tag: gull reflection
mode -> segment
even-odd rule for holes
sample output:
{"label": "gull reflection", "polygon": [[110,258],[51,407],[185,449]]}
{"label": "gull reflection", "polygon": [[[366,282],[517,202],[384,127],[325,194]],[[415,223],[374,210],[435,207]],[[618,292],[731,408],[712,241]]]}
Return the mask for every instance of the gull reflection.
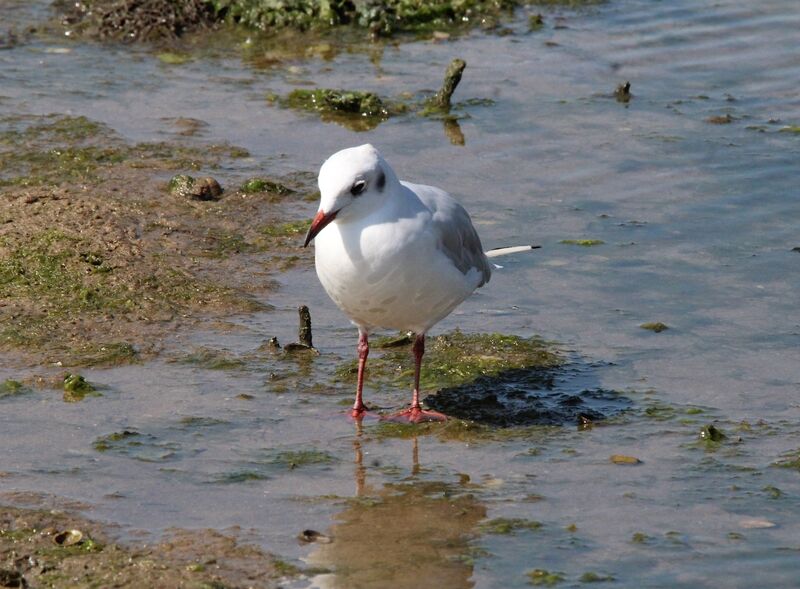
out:
{"label": "gull reflection", "polygon": [[470,539],[474,537],[476,524],[486,516],[486,508],[462,486],[457,483],[417,479],[421,471],[417,437],[411,439],[412,463],[410,480],[400,483],[391,483],[376,487],[367,484],[368,469],[364,464],[360,424],[353,442],[355,458],[354,474],[356,494],[345,509],[337,515],[328,533],[333,542],[319,545],[309,557],[309,564],[325,568],[334,572],[315,577],[313,586],[322,589],[423,589],[427,587],[441,589],[468,589],[473,587]]}

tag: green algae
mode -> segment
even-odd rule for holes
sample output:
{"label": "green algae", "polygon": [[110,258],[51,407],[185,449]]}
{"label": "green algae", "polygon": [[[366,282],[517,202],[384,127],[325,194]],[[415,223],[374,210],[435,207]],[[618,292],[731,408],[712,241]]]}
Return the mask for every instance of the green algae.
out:
{"label": "green algae", "polygon": [[529,15],[528,20],[528,28],[529,32],[532,32],[540,30],[545,26],[545,22],[543,16],[538,13]]}
{"label": "green algae", "polygon": [[[539,338],[526,338],[496,333],[466,334],[458,330],[449,333],[427,338],[425,358],[420,374],[421,386],[429,390],[455,386],[472,381],[481,376],[493,376],[510,370],[535,367],[550,368],[563,364],[564,360],[547,344]],[[370,359],[369,378],[372,383],[402,387],[407,387],[413,377],[413,359],[407,347],[382,348],[382,354]],[[336,380],[354,382],[357,371],[357,361],[349,361],[336,369]]]}
{"label": "green algae", "polygon": [[[257,248],[235,232],[224,233],[218,226],[227,223],[219,212],[220,222],[204,218],[207,209],[198,207],[187,210],[183,202],[165,203],[157,183],[147,179],[168,169],[197,169],[204,165],[216,166],[221,158],[240,157],[248,152],[226,145],[191,147],[164,143],[126,144],[107,127],[83,117],[26,115],[0,118],[0,191],[9,197],[0,202],[5,222],[0,229],[0,298],[5,302],[0,323],[0,348],[24,348],[63,365],[103,365],[133,362],[154,350],[141,327],[152,329],[178,315],[185,318],[210,304],[221,308],[256,309],[257,301],[231,287],[214,268],[198,268],[196,256],[223,257]],[[70,167],[53,164],[52,159],[78,154],[110,154],[114,157],[72,157]],[[140,186],[132,199],[125,189],[132,184]],[[177,229],[180,236],[177,242],[169,235]]]}
{"label": "green algae", "polygon": [[659,421],[666,421],[675,418],[676,414],[676,410],[673,406],[658,403],[654,403],[645,408],[644,414],[647,418]]}
{"label": "green algae", "polygon": [[[61,509],[22,509],[0,505],[0,552],[11,566],[0,569],[0,586],[17,587],[81,588],[120,587],[163,587],[220,588],[241,586],[242,571],[252,571],[253,578],[276,579],[290,575],[286,566],[272,567],[275,558],[257,547],[240,543],[238,537],[225,535],[213,530],[173,530],[170,537],[159,543],[124,545],[109,540],[106,534],[119,532]],[[80,534],[79,541],[59,544],[58,537],[76,529]],[[236,562],[235,566],[219,566],[216,559],[221,563]],[[257,586],[271,587],[277,584],[266,581]]]}
{"label": "green algae", "polygon": [[517,531],[532,530],[539,530],[543,525],[538,521],[519,518],[495,518],[482,523],[478,526],[478,530],[483,533],[497,535],[514,535]]}
{"label": "green algae", "polygon": [[442,440],[475,443],[487,443],[522,440],[532,443],[543,443],[561,433],[562,429],[556,426],[546,425],[538,425],[508,428],[499,428],[455,418],[449,418],[444,422],[426,422],[415,424],[401,423],[389,421],[382,421],[369,429],[369,434],[379,439],[413,439],[419,436],[432,435]]}
{"label": "green algae", "polygon": [[192,60],[192,56],[188,54],[168,51],[157,54],[157,57],[160,62],[167,65],[182,65]]}
{"label": "green algae", "polygon": [[726,440],[728,436],[721,430],[712,424],[708,424],[701,429],[699,433],[699,437],[702,441],[712,445],[717,445]]}
{"label": "green algae", "polygon": [[102,396],[92,384],[85,380],[83,376],[76,374],[72,374],[68,373],[64,378],[63,383],[63,400],[66,402],[78,402],[89,396]]}
{"label": "green algae", "polygon": [[397,113],[398,109],[390,106],[375,93],[351,90],[318,88],[314,89],[296,89],[292,91],[284,98],[278,100],[279,104],[287,108],[317,113],[324,122],[334,122],[342,125],[354,131],[367,131],[373,129],[393,115]]}
{"label": "green algae", "polygon": [[97,437],[92,445],[93,449],[98,452],[115,454],[148,463],[161,463],[169,461],[175,458],[180,447],[177,443],[160,441],[153,434],[144,434],[134,430],[125,430]]}
{"label": "green algae", "polygon": [[668,325],[661,322],[649,322],[638,325],[643,329],[652,331],[656,333],[659,333],[668,329],[669,329]]}
{"label": "green algae", "polygon": [[20,382],[12,379],[6,379],[0,383],[0,399],[14,397],[32,392],[30,388],[24,385]]}
{"label": "green algae", "polygon": [[76,363],[82,366],[102,366],[128,364],[138,362],[139,358],[139,353],[135,346],[126,342],[92,343],[86,342],[75,347],[74,350]]}
{"label": "green algae", "polygon": [[563,239],[558,243],[569,245],[575,245],[585,247],[590,247],[599,245],[603,245],[605,242],[599,239]]}
{"label": "green algae", "polygon": [[310,220],[300,220],[274,224],[263,227],[261,231],[263,235],[271,240],[280,241],[292,240],[298,238],[306,233],[310,226]]}
{"label": "green algae", "polygon": [[182,364],[188,364],[211,370],[231,370],[244,368],[246,364],[243,360],[234,356],[228,352],[221,350],[202,347],[196,349],[191,353],[177,359],[175,361]]}
{"label": "green algae", "polygon": [[273,562],[273,566],[274,566],[277,574],[283,577],[293,577],[298,576],[304,572],[301,568],[293,564],[286,561],[282,560],[276,558]]}
{"label": "green algae", "polygon": [[219,484],[236,484],[267,480],[269,477],[264,473],[254,470],[239,470],[223,473],[215,477],[211,482]]}
{"label": "green algae", "polygon": [[772,466],[800,471],[800,449],[788,452],[782,455],[782,458],[772,463]]}
{"label": "green algae", "polygon": [[336,462],[336,458],[327,452],[316,449],[306,449],[302,450],[283,450],[272,453],[268,460],[268,463],[290,470],[311,466],[328,465]]}
{"label": "green algae", "polygon": [[247,194],[254,194],[264,192],[281,196],[286,196],[295,193],[296,191],[288,187],[283,183],[267,178],[256,177],[245,180],[240,187],[240,192]]}
{"label": "green algae", "polygon": [[610,582],[615,580],[615,576],[597,573],[591,571],[587,571],[580,576],[578,580],[581,583],[593,583]]}
{"label": "green algae", "polygon": [[227,145],[215,145],[204,148],[155,142],[129,145],[123,142],[115,132],[105,125],[83,117],[53,114],[42,116],[23,115],[0,117],[0,188],[10,187],[58,186],[72,182],[84,182],[95,180],[105,172],[122,164],[141,166],[156,165],[173,169],[198,167],[198,163],[217,157],[242,157],[247,155],[246,150]]}
{"label": "green algae", "polygon": [[114,433],[99,437],[93,442],[93,448],[99,452],[104,452],[115,448],[119,442],[139,437],[141,435],[137,432],[132,430],[122,430],[124,431]]}
{"label": "green algae", "polygon": [[337,123],[353,131],[368,131],[392,117],[414,112],[418,115],[443,122],[445,133],[454,145],[463,145],[465,141],[457,120],[470,117],[468,113],[450,111],[462,111],[467,107],[493,106],[496,102],[487,98],[473,98],[452,104],[452,97],[467,64],[461,59],[455,58],[447,68],[441,89],[432,95],[428,90],[415,93],[407,92],[394,99],[382,97],[370,92],[350,90],[318,88],[312,89],[295,89],[284,98],[271,92],[266,98],[269,103],[297,110],[316,113],[324,122]]}
{"label": "green algae", "polygon": [[540,586],[549,587],[554,586],[564,581],[565,577],[564,573],[555,571],[550,571],[543,569],[535,569],[528,572],[527,575],[529,584],[536,586]]}

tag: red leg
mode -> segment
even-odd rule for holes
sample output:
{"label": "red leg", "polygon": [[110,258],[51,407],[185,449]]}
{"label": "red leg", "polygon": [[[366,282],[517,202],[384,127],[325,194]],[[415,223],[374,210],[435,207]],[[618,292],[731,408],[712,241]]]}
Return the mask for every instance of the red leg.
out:
{"label": "red leg", "polygon": [[362,419],[368,408],[363,404],[362,393],[365,369],[369,351],[368,336],[367,332],[359,329],[359,339],[357,348],[358,356],[357,388],[355,401],[351,412],[351,416],[356,419]]}
{"label": "red leg", "polygon": [[386,418],[392,421],[416,423],[431,421],[444,421],[448,418],[439,412],[428,410],[423,410],[419,398],[420,385],[419,387],[421,363],[425,348],[425,333],[416,335],[412,349],[415,361],[414,382],[414,388],[412,396],[412,400],[410,408],[402,412],[391,415]]}

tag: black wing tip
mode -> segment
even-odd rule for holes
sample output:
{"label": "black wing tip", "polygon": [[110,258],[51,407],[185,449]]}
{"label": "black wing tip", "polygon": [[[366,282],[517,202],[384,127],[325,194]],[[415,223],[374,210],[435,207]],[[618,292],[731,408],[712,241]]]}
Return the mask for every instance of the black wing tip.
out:
{"label": "black wing tip", "polygon": [[530,244],[526,246],[506,246],[493,248],[487,251],[489,252],[508,249],[516,247],[517,248],[527,247],[532,250],[535,249],[539,249],[543,247],[540,245]]}

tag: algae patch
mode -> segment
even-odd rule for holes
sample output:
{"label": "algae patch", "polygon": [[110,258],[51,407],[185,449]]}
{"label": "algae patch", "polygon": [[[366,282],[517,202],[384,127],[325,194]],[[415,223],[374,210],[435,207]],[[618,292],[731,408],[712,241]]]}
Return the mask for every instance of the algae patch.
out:
{"label": "algae patch", "polygon": [[318,89],[296,89],[292,91],[283,99],[278,99],[279,105],[289,108],[317,113],[324,122],[336,122],[354,131],[367,131],[373,129],[391,116],[398,114],[402,110],[396,105],[391,105],[375,93],[351,90],[316,88]]}
{"label": "algae patch", "polygon": [[4,381],[0,382],[0,399],[9,398],[27,394],[31,392],[31,389],[20,382],[12,379],[7,379]]}
{"label": "algae patch", "polygon": [[160,463],[169,461],[175,458],[180,447],[177,443],[160,441],[157,437],[151,434],[143,434],[134,430],[125,430],[97,437],[91,446],[98,452],[105,453],[111,453],[141,461]]}
{"label": "algae patch", "polygon": [[[242,194],[217,202],[219,185],[194,172],[219,166],[246,153],[232,146],[155,143],[130,145],[105,126],[82,117],[21,115],[0,118],[0,219],[0,282],[0,349],[25,349],[39,361],[69,366],[131,363],[158,353],[162,334],[181,325],[212,316],[266,308],[255,296],[264,293],[266,281],[251,271],[252,263],[246,256],[271,248],[270,254],[280,256],[275,243],[259,233],[264,224],[281,225],[283,211],[263,197]],[[180,170],[171,188],[184,198],[164,198],[164,174]],[[290,185],[301,187],[306,181],[296,175]],[[265,188],[278,190],[277,182]]]}
{"label": "algae patch", "polygon": [[529,583],[534,586],[552,587],[559,584],[565,580],[565,576],[562,572],[550,571],[543,569],[535,569],[527,573]]}
{"label": "algae patch", "polygon": [[543,526],[539,521],[517,518],[495,518],[482,523],[478,526],[478,530],[483,533],[498,535],[512,535],[519,531],[528,531],[537,530]]}
{"label": "algae patch", "polygon": [[660,333],[670,328],[667,325],[661,322],[648,322],[639,325],[640,328],[658,333]]}
{"label": "algae patch", "polygon": [[279,587],[279,578],[292,574],[283,563],[273,566],[279,560],[255,546],[241,543],[238,538],[212,530],[172,530],[166,539],[158,543],[126,545],[115,542],[109,535],[109,529],[101,524],[58,509],[25,509],[3,506],[0,510],[0,562],[13,564],[13,568],[0,567],[0,586],[11,587],[197,587],[214,588],[248,586],[266,588]]}
{"label": "algae patch", "polygon": [[66,402],[77,402],[82,400],[88,396],[101,396],[94,386],[90,383],[81,375],[68,373],[64,378],[63,383],[63,400]]}
{"label": "algae patch", "polygon": [[[421,371],[421,386],[430,389],[459,385],[473,380],[480,376],[492,376],[508,370],[533,367],[548,368],[560,365],[564,360],[541,339],[499,334],[466,334],[458,330],[449,333],[427,338],[425,355]],[[399,345],[385,349],[382,355],[370,358],[368,366],[370,382],[406,387],[413,377],[413,360],[409,347]],[[339,381],[355,382],[357,364],[355,360],[338,367],[336,374]]]}
{"label": "algae patch", "polygon": [[561,244],[570,245],[575,245],[585,247],[591,247],[605,244],[604,240],[596,239],[564,239],[560,241]]}

